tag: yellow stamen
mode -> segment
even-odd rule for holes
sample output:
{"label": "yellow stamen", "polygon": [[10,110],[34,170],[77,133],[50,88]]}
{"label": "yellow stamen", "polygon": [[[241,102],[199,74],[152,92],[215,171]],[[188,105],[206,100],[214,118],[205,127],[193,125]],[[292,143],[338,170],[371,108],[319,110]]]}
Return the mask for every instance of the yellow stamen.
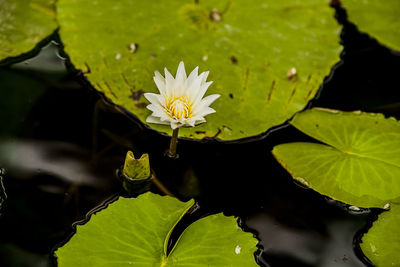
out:
{"label": "yellow stamen", "polygon": [[187,118],[191,117],[192,113],[192,109],[187,97],[179,96],[181,97],[171,97],[167,100],[165,108],[170,116],[175,119]]}

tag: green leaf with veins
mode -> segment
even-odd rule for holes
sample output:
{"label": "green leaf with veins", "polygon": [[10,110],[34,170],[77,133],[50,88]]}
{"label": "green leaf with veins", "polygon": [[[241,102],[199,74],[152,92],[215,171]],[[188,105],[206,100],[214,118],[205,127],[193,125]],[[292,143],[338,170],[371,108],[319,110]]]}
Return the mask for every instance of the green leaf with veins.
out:
{"label": "green leaf with veins", "polygon": [[372,228],[363,236],[361,245],[360,245],[364,253],[377,267],[394,266],[400,266],[400,253],[399,255],[400,247],[400,203],[395,204],[391,204],[390,211],[386,211],[379,216],[377,221],[374,222]]}
{"label": "green leaf with veins", "polygon": [[341,0],[342,3],[347,12],[349,21],[353,22],[358,28],[361,31],[369,34],[383,44],[393,49],[400,50],[400,21],[399,17],[400,11],[400,0],[375,0],[371,1],[349,0]]}
{"label": "green leaf with veins", "polygon": [[186,229],[178,240],[170,254],[166,255],[167,246],[172,230],[184,214],[193,204],[193,200],[186,203],[181,202],[174,198],[167,196],[163,197],[151,193],[147,193],[135,199],[122,198],[111,204],[105,209],[92,215],[89,221],[84,225],[78,225],[76,233],[65,245],[57,250],[58,263],[60,267],[77,266],[166,266],[186,267],[191,266],[228,266],[233,267],[256,266],[253,253],[256,249],[257,240],[249,233],[245,233],[238,227],[235,219],[221,214],[208,216],[195,222]]}
{"label": "green leaf with veins", "polygon": [[55,0],[2,0],[0,3],[0,60],[10,57],[14,57],[31,50],[41,41],[52,33],[57,27],[55,16]]}
{"label": "green leaf with veins", "polygon": [[400,123],[392,118],[386,118],[381,114],[377,114],[357,112],[344,112],[321,109],[313,109],[298,113],[290,123],[299,130],[325,144],[307,143],[291,143],[275,146],[272,152],[277,159],[291,174],[294,178],[322,194],[343,202],[362,207],[382,207],[387,203],[400,197]]}
{"label": "green leaf with veins", "polygon": [[[85,75],[94,87],[115,103],[144,121],[151,112],[145,108],[148,103],[142,92],[158,92],[152,78],[155,70],[162,71],[166,66],[174,75],[179,62],[183,59],[188,73],[198,65],[201,71],[210,70],[209,80],[214,81],[206,94],[222,94],[212,106],[217,112],[206,117],[207,122],[194,128],[182,128],[179,136],[198,139],[215,136],[223,140],[230,140],[248,137],[260,134],[272,127],[282,123],[304,107],[317,91],[324,77],[329,74],[331,67],[338,61],[341,48],[338,35],[340,28],[334,18],[334,10],[330,8],[328,0],[281,1],[269,0],[201,0],[198,4],[188,0],[161,1],[125,0],[121,1],[58,0],[60,32],[66,51],[75,67],[84,71]],[[171,133],[169,126],[151,124],[152,129],[162,132]],[[296,68],[296,75],[286,75],[291,68]]]}

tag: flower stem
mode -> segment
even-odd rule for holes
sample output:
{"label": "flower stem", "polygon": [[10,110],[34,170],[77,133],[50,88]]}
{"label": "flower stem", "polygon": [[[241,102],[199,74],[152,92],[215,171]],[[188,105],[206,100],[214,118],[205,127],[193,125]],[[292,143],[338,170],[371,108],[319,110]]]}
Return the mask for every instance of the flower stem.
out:
{"label": "flower stem", "polygon": [[166,195],[170,196],[175,197],[164,185],[160,182],[154,174],[153,173],[152,181],[155,186],[162,192]]}
{"label": "flower stem", "polygon": [[173,130],[173,134],[172,135],[169,149],[168,154],[169,157],[174,158],[176,157],[176,152],[177,144],[178,134],[179,128],[177,128]]}

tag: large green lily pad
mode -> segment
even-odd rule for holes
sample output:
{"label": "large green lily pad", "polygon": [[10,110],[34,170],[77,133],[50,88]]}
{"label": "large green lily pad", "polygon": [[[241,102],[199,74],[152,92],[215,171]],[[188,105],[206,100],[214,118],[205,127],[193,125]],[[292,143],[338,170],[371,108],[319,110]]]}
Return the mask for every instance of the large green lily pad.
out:
{"label": "large green lily pad", "polygon": [[400,1],[396,0],[371,0],[367,1],[353,0],[341,0],[342,4],[347,10],[349,21],[353,22],[360,30],[369,34],[383,44],[396,50],[400,50],[400,22],[399,18],[400,10]]}
{"label": "large green lily pad", "polygon": [[245,233],[238,227],[235,219],[231,217],[226,217],[221,214],[214,215],[203,218],[195,222],[186,229],[169,255],[166,254],[169,237],[173,228],[183,215],[193,204],[193,200],[186,203],[181,202],[171,197],[162,197],[149,192],[134,199],[121,198],[105,209],[91,216],[90,221],[85,225],[78,225],[76,234],[72,237],[70,241],[56,251],[59,267],[78,266],[166,266],[186,267],[191,266],[235,266],[239,267],[248,266],[256,266],[253,253],[256,249],[257,240],[253,238],[251,233]]}
{"label": "large green lily pad", "polygon": [[299,130],[326,144],[306,143],[293,143],[278,145],[272,151],[277,160],[291,173],[294,178],[322,194],[349,204],[364,207],[382,207],[392,200],[400,197],[400,123],[392,118],[386,118],[381,114],[354,112],[342,112],[331,110],[313,109],[297,114],[291,122]]}
{"label": "large green lily pad", "polygon": [[[272,127],[282,123],[304,107],[317,91],[324,77],[329,74],[331,68],[339,59],[340,46],[338,34],[340,29],[334,18],[334,10],[330,8],[328,0],[281,1],[269,0],[246,0],[226,1],[214,0],[188,1],[184,0],[166,1],[151,1],[131,0],[115,1],[101,0],[95,1],[59,0],[58,9],[61,36],[67,52],[76,68],[84,71],[89,81],[108,98],[144,121],[151,112],[146,109],[147,100],[142,96],[143,92],[158,92],[152,78],[155,70],[163,72],[164,66],[174,74],[180,61],[184,60],[188,73],[198,65],[201,71],[210,70],[209,80],[214,81],[207,93],[222,95],[212,106],[217,112],[206,117],[207,123],[193,128],[180,129],[180,136],[198,138],[218,136],[222,140],[238,139],[260,134]],[[161,132],[172,133],[168,126],[151,124],[151,127]],[[291,68],[296,68],[297,75],[286,75]]]}
{"label": "large green lily pad", "polygon": [[41,41],[52,33],[57,27],[55,16],[55,0],[2,0],[0,3],[0,60],[10,57],[14,57],[31,50]]}
{"label": "large green lily pad", "polygon": [[400,253],[399,255],[400,247],[400,206],[397,204],[392,204],[390,210],[381,214],[378,219],[378,220],[373,223],[373,227],[363,236],[361,246],[364,253],[377,267],[396,266],[400,266]]}

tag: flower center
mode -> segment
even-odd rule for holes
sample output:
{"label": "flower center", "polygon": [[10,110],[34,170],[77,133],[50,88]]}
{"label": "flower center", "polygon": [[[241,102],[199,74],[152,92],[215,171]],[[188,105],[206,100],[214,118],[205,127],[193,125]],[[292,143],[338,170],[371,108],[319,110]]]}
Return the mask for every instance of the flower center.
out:
{"label": "flower center", "polygon": [[192,111],[191,106],[189,103],[188,99],[185,97],[179,96],[181,97],[170,97],[167,101],[166,105],[166,109],[170,116],[175,119],[188,118],[191,116]]}

